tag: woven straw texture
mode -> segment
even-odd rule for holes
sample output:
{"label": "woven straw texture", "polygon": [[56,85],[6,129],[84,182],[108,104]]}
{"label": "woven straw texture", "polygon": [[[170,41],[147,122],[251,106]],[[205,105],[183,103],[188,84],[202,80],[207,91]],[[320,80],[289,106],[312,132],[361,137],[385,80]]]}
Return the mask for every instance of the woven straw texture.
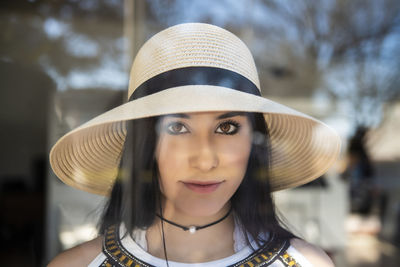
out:
{"label": "woven straw texture", "polygon": [[139,51],[131,68],[130,83],[128,94],[130,96],[137,87],[145,81],[157,75],[166,71],[179,68],[196,66],[215,67],[226,69],[236,72],[247,78],[255,84],[259,90],[260,86],[256,67],[251,53],[245,44],[237,37],[231,33],[219,27],[198,23],[200,24],[183,24],[179,25],[179,30],[175,27],[168,28],[149,39],[146,43]]}

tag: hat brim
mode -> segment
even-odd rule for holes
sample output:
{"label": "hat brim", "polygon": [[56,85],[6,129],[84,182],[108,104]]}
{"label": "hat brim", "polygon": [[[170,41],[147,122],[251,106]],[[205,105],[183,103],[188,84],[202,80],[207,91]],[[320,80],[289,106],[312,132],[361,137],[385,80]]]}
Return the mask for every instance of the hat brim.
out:
{"label": "hat brim", "polygon": [[340,151],[340,138],[329,126],[307,115],[275,102],[262,97],[219,86],[201,85],[190,85],[172,88],[126,103],[98,116],[63,136],[52,148],[50,154],[50,161],[53,171],[62,181],[71,186],[91,193],[108,196],[118,172],[118,168],[126,132],[124,121],[174,113],[184,113],[214,111],[239,111],[263,113],[270,131],[271,145],[271,159],[270,182],[272,191],[293,187],[309,182],[325,173],[335,161]]}

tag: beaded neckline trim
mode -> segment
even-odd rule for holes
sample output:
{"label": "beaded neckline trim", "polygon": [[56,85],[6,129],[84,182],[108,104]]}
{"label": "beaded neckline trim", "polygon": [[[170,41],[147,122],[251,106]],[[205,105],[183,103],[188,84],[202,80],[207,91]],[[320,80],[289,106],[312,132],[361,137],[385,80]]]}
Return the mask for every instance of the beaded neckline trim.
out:
{"label": "beaded neckline trim", "polygon": [[[119,233],[119,227],[113,225],[106,229],[103,240],[103,252],[107,257],[100,266],[103,267],[157,267],[141,260],[130,253],[121,243]],[[290,245],[288,241],[280,241],[276,240],[276,245],[272,248],[267,245],[255,251],[250,255],[244,259],[227,267],[255,267],[268,266],[278,260],[286,267],[302,267],[288,254],[287,250]]]}

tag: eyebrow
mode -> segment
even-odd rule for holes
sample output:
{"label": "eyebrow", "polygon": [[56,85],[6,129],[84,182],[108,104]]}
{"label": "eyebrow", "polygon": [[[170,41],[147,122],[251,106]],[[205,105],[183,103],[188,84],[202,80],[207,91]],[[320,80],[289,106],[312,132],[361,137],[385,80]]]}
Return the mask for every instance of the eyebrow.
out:
{"label": "eyebrow", "polygon": [[246,116],[246,113],[244,112],[234,111],[236,112],[231,112],[225,113],[217,117],[217,119],[222,119],[238,116]]}
{"label": "eyebrow", "polygon": [[[224,119],[233,117],[238,116],[246,116],[246,112],[235,111],[233,112],[228,112],[220,115],[215,119]],[[171,117],[182,118],[189,119],[192,117],[188,114],[184,113],[178,113],[174,114],[169,114],[164,116],[167,117]]]}

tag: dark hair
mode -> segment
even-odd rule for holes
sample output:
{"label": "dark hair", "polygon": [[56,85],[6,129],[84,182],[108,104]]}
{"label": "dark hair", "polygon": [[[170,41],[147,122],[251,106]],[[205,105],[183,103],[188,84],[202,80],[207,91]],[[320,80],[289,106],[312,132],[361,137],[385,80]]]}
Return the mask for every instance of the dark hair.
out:
{"label": "dark hair", "polygon": [[[159,205],[161,196],[158,178],[158,169],[154,155],[157,138],[156,126],[158,117],[127,121],[127,134],[118,177],[115,182],[108,202],[105,207],[99,229],[100,233],[104,232],[106,228],[114,224],[124,222],[128,231],[137,227],[144,229],[154,222]],[[270,150],[270,141],[268,128],[261,113],[247,113],[253,129],[253,141],[245,177],[238,189],[231,198],[232,209],[244,233],[248,234],[259,245],[269,241],[261,239],[260,233],[273,233],[275,240],[282,239],[287,240],[295,236],[284,228],[276,213],[269,182]]]}

